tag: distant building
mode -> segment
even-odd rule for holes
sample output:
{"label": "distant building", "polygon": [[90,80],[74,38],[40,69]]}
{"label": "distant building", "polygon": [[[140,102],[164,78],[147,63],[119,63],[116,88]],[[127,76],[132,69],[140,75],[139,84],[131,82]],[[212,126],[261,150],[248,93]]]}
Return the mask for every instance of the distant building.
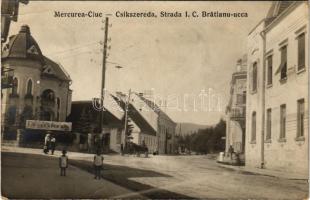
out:
{"label": "distant building", "polygon": [[107,93],[104,99],[104,107],[102,125],[103,129],[101,133],[99,129],[100,125],[100,108],[99,104],[94,105],[94,101],[90,100],[86,101],[72,101],[72,112],[68,117],[67,121],[72,122],[73,127],[72,130],[77,136],[75,143],[79,145],[81,150],[91,149],[94,150],[94,143],[96,138],[98,143],[105,151],[112,150],[116,152],[120,152],[121,145],[124,141],[123,131],[124,129],[124,112],[123,110],[114,99],[112,95]]}
{"label": "distant building", "polygon": [[[175,133],[176,123],[165,113],[164,113],[154,101],[146,98],[143,93],[131,93],[130,99],[129,110],[129,116],[132,120],[139,128],[141,132],[136,132],[135,136],[138,137],[137,141],[141,146],[144,142],[148,148],[150,152],[157,152],[160,154],[171,154],[175,152],[174,146],[175,142]],[[127,97],[126,95],[122,97],[119,93],[118,96],[124,101]]]}
{"label": "distant building", "polygon": [[227,125],[226,132],[226,146],[225,151],[228,152],[230,146],[233,147],[235,152],[240,153],[244,153],[245,147],[245,122],[246,106],[245,108],[246,102],[246,92],[247,70],[246,72],[247,66],[247,57],[245,56],[237,61],[236,70],[232,75],[231,85],[230,90],[230,97],[229,102],[226,109],[226,121]]}
{"label": "distant building", "polygon": [[308,115],[309,93],[308,51],[309,19],[308,6],[307,2],[279,1],[273,3],[265,19],[260,22],[248,35],[248,74],[246,116],[246,165],[253,167],[261,167],[269,169],[308,174],[308,155],[309,145],[308,130],[309,120]]}
{"label": "distant building", "polygon": [[10,139],[16,139],[16,129],[24,129],[26,120],[65,121],[71,110],[71,101],[72,91],[70,88],[71,81],[70,77],[61,65],[56,63],[42,54],[41,50],[35,39],[31,36],[30,29],[27,25],[23,25],[18,34],[10,37],[8,43],[4,47],[2,53],[2,68],[12,69],[14,73],[13,84],[13,88],[2,89],[1,101],[2,111],[1,115],[2,131],[3,140]]}
{"label": "distant building", "polygon": [[[103,130],[101,134],[99,130],[99,111],[95,109],[92,101],[77,101],[72,103],[72,111],[67,121],[72,122],[73,126],[73,132],[78,133],[80,139],[76,140],[76,143],[80,144],[81,149],[87,149],[87,145],[88,141],[93,144],[95,136],[99,138],[102,146],[116,152],[120,152],[121,144],[125,143],[124,125],[125,111],[125,103],[129,97],[121,93],[117,93],[116,95],[106,94],[104,99]],[[175,123],[152,102],[148,100],[141,94],[132,93],[128,106],[128,117],[129,123],[133,125],[130,141],[140,145],[144,144],[147,146],[150,153],[157,152],[161,154],[172,154],[174,151]],[[86,126],[88,130],[84,130]]]}

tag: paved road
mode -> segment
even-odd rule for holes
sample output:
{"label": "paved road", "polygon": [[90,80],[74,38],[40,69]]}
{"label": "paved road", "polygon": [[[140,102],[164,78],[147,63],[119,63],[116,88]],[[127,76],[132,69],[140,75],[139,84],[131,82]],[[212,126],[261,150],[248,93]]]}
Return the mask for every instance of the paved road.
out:
{"label": "paved road", "polygon": [[[305,199],[308,195],[308,183],[304,180],[291,180],[247,173],[224,168],[217,164],[214,160],[210,160],[203,156],[159,156],[148,158],[127,157],[115,156],[105,156],[105,167],[104,178],[123,188],[124,187],[131,191],[135,191],[147,198],[239,198],[251,198],[260,199],[264,198],[271,199]],[[73,165],[85,171],[85,173],[91,169],[91,165],[92,155],[77,153],[68,153]],[[112,197],[122,198],[131,197],[129,192],[119,193]],[[3,179],[2,184],[6,184],[7,179]]]}

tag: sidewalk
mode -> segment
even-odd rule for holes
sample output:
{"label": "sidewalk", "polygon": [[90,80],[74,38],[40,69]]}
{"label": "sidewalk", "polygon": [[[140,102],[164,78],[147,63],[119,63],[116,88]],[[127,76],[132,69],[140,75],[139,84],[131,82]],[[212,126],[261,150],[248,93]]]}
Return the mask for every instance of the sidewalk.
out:
{"label": "sidewalk", "polygon": [[1,164],[2,168],[2,196],[13,198],[34,198],[38,199],[55,198],[65,199],[66,198],[88,198],[98,198],[102,199],[107,198],[117,198],[121,195],[129,198],[140,199],[144,197],[132,191],[104,179],[98,180],[94,179],[93,175],[78,168],[70,165],[67,171],[67,176],[63,177],[59,175],[58,160],[58,156],[54,156],[38,155],[42,151],[36,150],[16,149],[16,151],[21,151],[24,153],[32,152],[32,154],[13,153],[13,149],[2,146]]}
{"label": "sidewalk", "polygon": [[250,173],[262,175],[267,176],[282,178],[286,179],[299,180],[307,180],[309,179],[309,175],[307,174],[301,174],[289,172],[279,171],[271,170],[269,169],[253,168],[245,166],[239,166],[227,165],[219,163],[218,164],[218,165],[224,168],[232,169],[238,171],[239,171],[242,173]]}

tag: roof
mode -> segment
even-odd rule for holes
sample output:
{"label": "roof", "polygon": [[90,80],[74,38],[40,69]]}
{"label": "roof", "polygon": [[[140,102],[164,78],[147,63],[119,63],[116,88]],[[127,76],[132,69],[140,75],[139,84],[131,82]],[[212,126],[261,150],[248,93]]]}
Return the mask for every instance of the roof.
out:
{"label": "roof", "polygon": [[[69,121],[73,123],[73,125],[79,121],[84,110],[86,110],[90,111],[92,117],[91,122],[92,120],[94,124],[97,123],[98,123],[99,117],[100,112],[94,109],[91,99],[87,101],[73,101],[71,107],[71,112],[67,119],[67,121]],[[107,110],[104,111],[103,120],[103,124],[112,127],[117,127],[121,128],[123,125],[122,120],[120,120],[112,114]]]}
{"label": "roof", "polygon": [[163,117],[168,120],[172,122],[173,123],[175,123],[166,113],[162,111],[158,105],[157,106],[155,102],[148,99],[147,99],[141,95],[137,94],[137,96],[139,96],[141,100],[142,100],[155,112],[161,117]]}
{"label": "roof", "polygon": [[[57,78],[61,80],[67,81],[71,81],[71,79],[69,75],[65,70],[60,64],[58,64],[47,57],[45,56],[43,56],[45,64],[43,67],[43,75],[49,77],[53,77]],[[49,67],[51,68],[52,72],[50,73],[44,72],[47,71]]]}
{"label": "roof", "polygon": [[11,58],[26,58],[39,61],[42,63],[44,62],[42,53],[39,46],[35,40],[31,35],[29,26],[27,25],[23,25],[20,30],[18,34],[9,37],[9,43],[4,46],[2,54],[2,59]]}
{"label": "roof", "polygon": [[261,23],[265,23],[264,26],[265,27],[266,27],[272,23],[276,18],[289,8],[292,4],[296,3],[296,1],[274,1],[276,2],[272,2],[272,4],[267,13],[266,17],[259,22],[256,26],[252,28],[248,35],[250,35]]}
{"label": "roof", "polygon": [[[140,130],[146,134],[156,135],[156,131],[142,115],[132,104],[129,104],[128,107],[128,115],[131,120],[138,126]],[[125,104],[124,100],[115,96],[113,96],[115,100],[119,102],[121,107],[125,110]]]}
{"label": "roof", "polygon": [[269,25],[271,23],[281,14],[289,7],[295,2],[293,1],[275,1],[277,2],[273,2],[266,16],[266,25]]}
{"label": "roof", "polygon": [[41,50],[38,44],[32,36],[28,25],[23,25],[20,30],[18,34],[14,35],[9,38],[9,42],[4,46],[2,53],[2,60],[13,58],[24,59],[28,59],[38,61],[42,64],[42,75],[48,77],[52,77],[57,78],[64,81],[72,81],[69,75],[61,65],[53,61],[49,58],[43,55]]}

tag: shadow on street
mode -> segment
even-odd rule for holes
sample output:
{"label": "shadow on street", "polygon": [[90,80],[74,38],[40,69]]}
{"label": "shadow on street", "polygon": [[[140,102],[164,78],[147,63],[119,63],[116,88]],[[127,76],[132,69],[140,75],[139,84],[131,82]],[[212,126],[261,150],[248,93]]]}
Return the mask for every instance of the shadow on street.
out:
{"label": "shadow on street", "polygon": [[[176,193],[166,190],[158,188],[155,188],[149,185],[143,184],[129,179],[136,177],[171,177],[171,176],[153,171],[149,170],[144,170],[125,166],[115,165],[104,164],[104,167],[102,175],[104,179],[108,180],[116,184],[136,192],[142,192],[142,195],[152,199],[195,199],[192,197],[181,194]],[[92,163],[87,161],[77,160],[71,160],[70,164],[75,166],[90,173],[93,173]]]}

